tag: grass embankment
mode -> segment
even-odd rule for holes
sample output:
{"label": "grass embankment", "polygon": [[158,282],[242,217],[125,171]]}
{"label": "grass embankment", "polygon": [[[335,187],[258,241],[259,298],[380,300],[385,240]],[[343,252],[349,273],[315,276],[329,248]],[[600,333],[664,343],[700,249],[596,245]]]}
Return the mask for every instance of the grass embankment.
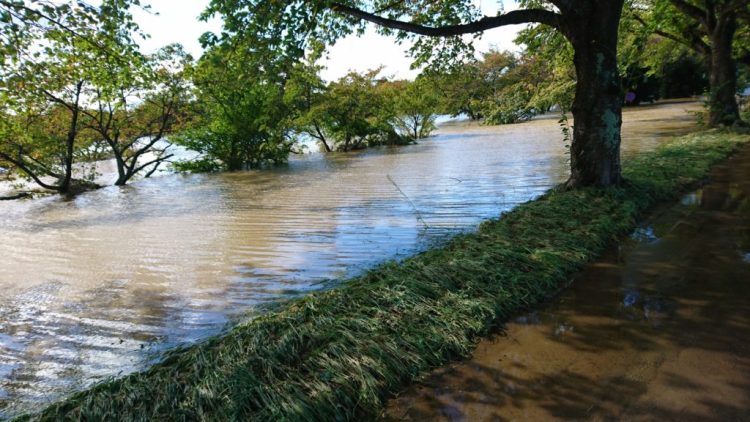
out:
{"label": "grass embankment", "polygon": [[138,420],[342,420],[378,415],[383,399],[426,370],[470,354],[477,339],[499,321],[546,298],[558,290],[574,272],[600,253],[608,243],[632,229],[641,213],[660,201],[671,199],[687,187],[706,176],[712,164],[724,158],[749,136],[717,132],[706,132],[678,139],[653,153],[642,154],[625,162],[626,188],[548,193],[540,199],[522,205],[497,220],[485,222],[475,234],[458,236],[442,248],[426,252],[399,263],[385,264],[333,290],[316,293],[236,328],[227,334],[175,353],[147,371],[96,386],[48,408],[31,419]]}

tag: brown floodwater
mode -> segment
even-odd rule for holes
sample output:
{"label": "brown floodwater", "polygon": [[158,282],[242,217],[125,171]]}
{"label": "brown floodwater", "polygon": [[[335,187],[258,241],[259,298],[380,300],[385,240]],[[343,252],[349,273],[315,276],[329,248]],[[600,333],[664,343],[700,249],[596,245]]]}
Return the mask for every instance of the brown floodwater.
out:
{"label": "brown floodwater", "polygon": [[[217,334],[264,305],[333,285],[332,280],[353,276],[385,260],[399,259],[434,245],[459,232],[475,229],[479,222],[537,196],[567,177],[565,151],[556,118],[543,118],[527,123],[494,128],[462,123],[443,125],[437,135],[410,147],[376,149],[348,154],[310,154],[293,158],[287,167],[272,170],[208,175],[168,175],[139,181],[127,187],[108,187],[67,200],[57,197],[0,203],[0,419],[56,399],[101,380],[141,369],[157,360],[161,351]],[[623,146],[625,153],[651,149],[672,136],[692,130],[696,103],[679,103],[626,110]]]}
{"label": "brown floodwater", "polygon": [[521,421],[587,420],[596,421],[750,421],[750,146],[713,170],[710,184],[683,197],[679,204],[663,208],[602,259],[588,266],[554,302],[543,308],[524,315],[505,325],[501,332],[479,344],[471,360],[438,369],[388,404],[386,420],[450,421]]}

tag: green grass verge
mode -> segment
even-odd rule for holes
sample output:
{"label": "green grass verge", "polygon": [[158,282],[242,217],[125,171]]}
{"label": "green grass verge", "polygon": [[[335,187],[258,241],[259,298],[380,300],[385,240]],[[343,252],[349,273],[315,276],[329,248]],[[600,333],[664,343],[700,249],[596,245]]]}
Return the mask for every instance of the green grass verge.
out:
{"label": "green grass verge", "polygon": [[498,219],[484,222],[476,233],[456,237],[444,247],[419,254],[400,263],[387,263],[334,289],[310,295],[198,345],[171,353],[163,362],[146,371],[98,385],[23,419],[38,420],[80,419],[87,420],[345,420],[378,415],[384,399],[429,369],[470,355],[477,339],[499,322],[555,293],[575,271],[602,252],[606,245],[631,230],[642,213],[658,202],[670,199],[707,175],[711,165],[722,159],[748,139],[748,135],[711,131],[680,138],[652,153],[645,153],[628,160],[623,167],[628,186],[616,189],[550,192],[537,200],[522,205]]}

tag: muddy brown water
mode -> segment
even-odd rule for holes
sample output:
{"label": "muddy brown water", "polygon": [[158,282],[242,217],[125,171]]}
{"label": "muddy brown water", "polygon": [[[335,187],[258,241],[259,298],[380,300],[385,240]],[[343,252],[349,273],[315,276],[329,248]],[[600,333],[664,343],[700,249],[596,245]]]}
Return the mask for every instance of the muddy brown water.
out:
{"label": "muddy brown water", "polygon": [[[463,123],[444,125],[437,135],[412,146],[327,156],[312,154],[292,159],[288,166],[277,170],[209,175],[170,175],[137,182],[124,188],[110,187],[66,200],[54,197],[0,204],[0,419],[54,400],[108,377],[139,370],[155,361],[163,350],[212,336],[264,304],[329,286],[326,280],[352,276],[385,260],[402,258],[441,242],[459,232],[475,229],[478,223],[537,196],[567,176],[564,150],[556,117],[510,126],[486,127]],[[623,147],[625,154],[651,149],[668,138],[692,130],[697,103],[680,103],[626,110]]]}
{"label": "muddy brown water", "polygon": [[661,209],[625,242],[591,265],[550,306],[522,316],[505,326],[503,332],[479,344],[471,360],[439,369],[389,403],[386,415],[388,420],[449,421],[549,421],[559,420],[626,421],[750,421],[750,148],[746,148],[713,171],[710,184],[683,197],[679,204]]}

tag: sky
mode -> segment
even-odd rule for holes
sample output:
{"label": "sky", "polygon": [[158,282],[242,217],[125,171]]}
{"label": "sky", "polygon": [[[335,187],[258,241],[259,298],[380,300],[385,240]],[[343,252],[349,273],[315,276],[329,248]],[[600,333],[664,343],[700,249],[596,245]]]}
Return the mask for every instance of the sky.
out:
{"label": "sky", "polygon": [[[210,0],[148,0],[146,3],[151,5],[152,14],[138,10],[133,15],[143,31],[151,35],[150,39],[140,42],[144,52],[152,52],[162,46],[172,43],[179,43],[196,58],[201,55],[202,50],[198,41],[199,36],[207,31],[218,32],[221,28],[221,19],[213,19],[208,22],[201,22],[196,19]],[[393,38],[378,35],[371,26],[362,37],[349,36],[340,40],[330,48],[327,60],[323,63],[327,68],[321,73],[324,79],[330,81],[343,76],[351,70],[362,72],[385,64],[384,74],[400,79],[405,78],[411,79],[417,75],[418,71],[410,70],[411,59],[407,55],[408,44],[397,45]],[[519,47],[512,42],[516,34],[525,25],[516,25],[498,28],[488,31],[475,44],[478,52],[488,51],[492,45],[501,50],[519,51]],[[481,5],[484,15],[496,15],[498,4],[496,0],[475,0]],[[516,8],[518,4],[505,0],[504,7],[507,12]]]}

